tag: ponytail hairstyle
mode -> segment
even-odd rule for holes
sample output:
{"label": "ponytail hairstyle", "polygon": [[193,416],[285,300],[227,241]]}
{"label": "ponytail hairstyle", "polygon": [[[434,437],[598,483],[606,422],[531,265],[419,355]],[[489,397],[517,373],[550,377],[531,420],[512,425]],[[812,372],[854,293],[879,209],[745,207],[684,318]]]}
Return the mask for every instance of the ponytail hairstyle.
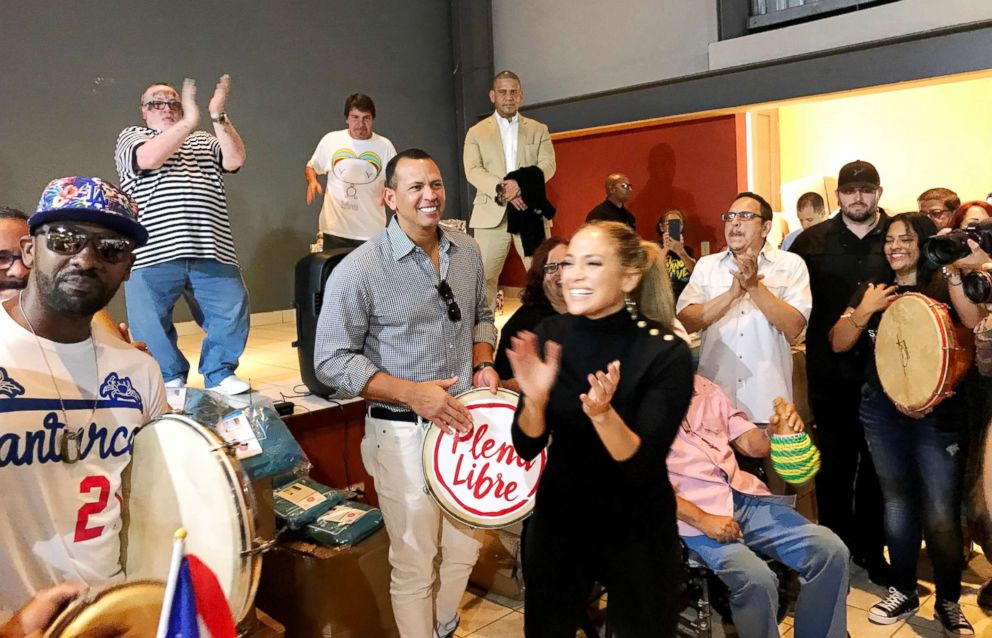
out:
{"label": "ponytail hairstyle", "polygon": [[673,327],[675,315],[675,302],[666,261],[661,248],[655,243],[641,239],[634,230],[625,224],[617,222],[598,221],[585,224],[582,228],[588,227],[601,230],[614,245],[622,266],[626,269],[633,269],[639,271],[641,277],[637,286],[629,295],[637,304],[639,314],[660,323],[670,331]]}

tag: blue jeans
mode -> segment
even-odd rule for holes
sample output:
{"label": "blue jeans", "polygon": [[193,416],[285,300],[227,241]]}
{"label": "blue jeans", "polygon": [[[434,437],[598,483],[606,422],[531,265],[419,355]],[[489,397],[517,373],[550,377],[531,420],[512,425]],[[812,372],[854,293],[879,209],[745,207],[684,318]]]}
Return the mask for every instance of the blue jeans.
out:
{"label": "blue jeans", "polygon": [[779,604],[777,578],[762,557],[775,559],[799,574],[801,587],[795,615],[795,637],[800,638],[844,638],[847,634],[846,600],[848,589],[848,570],[849,552],[839,537],[827,528],[810,522],[777,497],[759,497],[734,491],[734,516],[742,531],[744,539],[724,544],[704,535],[682,537],[683,542],[729,587],[731,611],[737,634],[743,638],[777,638],[779,634],[776,616]]}
{"label": "blue jeans", "polygon": [[903,415],[881,391],[865,385],[862,392],[860,414],[868,444],[880,482],[884,500],[884,520],[892,570],[893,586],[908,595],[917,592],[917,566],[922,536],[926,541],[928,553],[935,575],[936,592],[941,599],[957,602],[960,596],[963,565],[963,542],[960,517],[962,455],[957,432],[940,430],[933,415],[917,420]]}
{"label": "blue jeans", "polygon": [[198,309],[191,304],[194,316],[206,333],[199,362],[199,370],[205,380],[206,387],[213,387],[235,372],[248,337],[249,325],[248,297],[239,268],[213,260],[185,258],[133,270],[125,286],[129,324],[135,339],[146,342],[150,352],[159,364],[165,381],[187,378],[190,364],[177,347],[177,335],[173,320],[173,309],[180,296],[187,295],[192,297]]}

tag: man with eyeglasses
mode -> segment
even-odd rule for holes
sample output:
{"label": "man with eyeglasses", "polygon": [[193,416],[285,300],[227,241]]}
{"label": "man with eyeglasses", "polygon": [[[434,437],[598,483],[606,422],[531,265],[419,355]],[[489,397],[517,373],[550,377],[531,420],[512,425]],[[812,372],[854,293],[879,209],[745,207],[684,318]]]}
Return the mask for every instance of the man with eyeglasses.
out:
{"label": "man with eyeglasses", "polygon": [[[478,244],[468,235],[439,228],[445,205],[445,191],[440,171],[430,155],[419,149],[409,149],[396,155],[385,168],[385,202],[396,213],[386,229],[350,253],[333,271],[327,283],[315,338],[315,370],[319,380],[335,390],[333,398],[363,397],[369,405],[362,455],[365,468],[373,477],[390,541],[391,596],[394,615],[401,638],[451,637],[458,623],[457,610],[481,545],[472,530],[443,514],[426,492],[420,454],[427,427],[439,427],[447,434],[469,432],[472,419],[466,407],[452,397],[475,386],[496,389],[500,380],[492,367],[496,335],[492,313],[486,302],[486,283]],[[437,552],[442,552],[436,594],[433,573]]]}
{"label": "man with eyeglasses", "polygon": [[828,333],[844,311],[857,288],[865,281],[883,281],[890,271],[883,253],[884,238],[889,218],[878,204],[883,191],[877,169],[868,162],[858,160],[844,165],[839,172],[836,193],[840,210],[839,214],[806,230],[797,237],[790,250],[804,259],[809,271],[813,305],[806,336],[807,386],[815,424],[814,434],[821,452],[822,468],[816,482],[816,493],[820,523],[832,529],[848,545],[855,563],[867,569],[869,578],[877,584],[887,586],[889,567],[884,558],[883,503],[877,477],[858,414],[868,353],[855,346],[850,352],[834,353],[830,345]]}
{"label": "man with eyeglasses", "polygon": [[23,289],[26,285],[29,271],[23,261],[20,246],[20,239],[28,234],[27,215],[21,211],[16,209],[0,206],[0,302],[17,295],[19,290]]}
{"label": "man with eyeglasses", "polygon": [[591,210],[587,215],[585,220],[587,223],[595,221],[611,221],[623,223],[636,230],[636,218],[625,206],[632,194],[633,187],[626,175],[619,173],[615,173],[608,176],[605,183],[606,199]]}
{"label": "man with eyeglasses", "polygon": [[15,611],[39,591],[68,580],[95,587],[124,578],[120,558],[121,476],[131,458],[130,441],[137,427],[168,410],[162,376],[153,360],[92,320],[95,313],[104,308],[130,273],[136,247],[146,244],[147,233],[137,220],[137,204],[112,184],[93,177],[68,177],[50,181],[28,223],[30,234],[20,240],[20,256],[29,272],[26,286],[0,308],[0,441],[0,482],[4,487],[4,516],[0,518],[0,583],[0,618]]}
{"label": "man with eyeglasses", "polygon": [[920,194],[917,200],[919,211],[929,216],[937,226],[938,230],[951,227],[954,212],[961,204],[960,198],[954,191],[941,187],[929,189]]}
{"label": "man with eyeglasses", "polygon": [[230,76],[221,76],[208,105],[214,135],[196,129],[200,120],[194,80],[185,79],[181,96],[167,84],[153,84],[142,93],[140,111],[146,125],[125,128],[117,138],[115,161],[122,189],[137,201],[142,222],[148,230],[149,244],[138,249],[131,279],[125,285],[129,319],[134,335],[145,342],[160,365],[167,387],[180,388],[186,384],[190,364],[178,347],[172,312],[180,296],[191,296],[194,316],[207,332],[198,365],[207,389],[234,395],[249,390],[249,384],[235,375],[249,332],[249,300],[235,251],[225,193],[224,174],[238,171],[246,159],[245,145],[225,110],[230,86]]}
{"label": "man with eyeglasses", "polygon": [[678,318],[688,331],[702,333],[698,374],[716,383],[728,396],[734,408],[743,412],[748,420],[763,427],[768,424],[773,413],[773,400],[778,396],[792,402],[792,344],[802,333],[811,309],[809,277],[805,264],[797,256],[780,250],[766,240],[772,225],[772,208],[764,198],[751,192],[737,194],[727,213],[722,214],[727,250],[699,258],[677,305]]}

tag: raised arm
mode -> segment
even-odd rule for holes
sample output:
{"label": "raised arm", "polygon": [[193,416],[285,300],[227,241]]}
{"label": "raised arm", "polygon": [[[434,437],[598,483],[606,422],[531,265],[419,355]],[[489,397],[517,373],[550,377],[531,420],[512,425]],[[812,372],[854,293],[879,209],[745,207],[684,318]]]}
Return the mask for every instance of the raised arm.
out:
{"label": "raised arm", "polygon": [[159,168],[171,157],[176,153],[188,135],[194,131],[199,122],[199,109],[196,103],[196,87],[194,79],[185,78],[182,86],[181,99],[183,111],[183,116],[180,120],[158,135],[150,138],[139,146],[135,152],[135,160],[138,170],[153,170]]}
{"label": "raised arm", "polygon": [[[229,94],[231,79],[229,75],[225,74],[219,80],[208,106],[208,111],[213,122],[214,133],[221,147],[223,168],[227,171],[232,172],[242,167],[246,159],[246,149],[242,139],[231,121],[227,119],[225,110],[227,98]],[[218,118],[225,120],[219,122]]]}

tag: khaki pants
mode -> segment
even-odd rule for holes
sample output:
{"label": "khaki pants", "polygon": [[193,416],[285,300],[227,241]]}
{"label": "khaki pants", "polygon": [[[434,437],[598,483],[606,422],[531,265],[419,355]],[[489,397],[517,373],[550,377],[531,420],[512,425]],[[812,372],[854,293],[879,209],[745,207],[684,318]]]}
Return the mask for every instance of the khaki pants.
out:
{"label": "khaki pants", "polygon": [[[365,436],[361,445],[362,458],[366,469],[373,478],[390,543],[389,554],[391,573],[390,593],[395,620],[401,638],[431,638],[436,628],[440,635],[451,633],[457,623],[457,611],[471,572],[478,558],[481,542],[475,531],[443,514],[426,491],[421,457],[426,428],[420,423],[377,419],[367,415]],[[435,559],[440,550],[441,556],[435,596]]]}
{"label": "khaki pants", "polygon": [[[487,286],[487,304],[493,310],[499,277],[509,253],[511,238],[514,248],[523,261],[525,270],[530,269],[530,257],[525,256],[520,235],[516,234],[512,235],[507,232],[507,225],[505,215],[503,220],[499,226],[492,228],[473,228],[474,237],[479,245],[483,263]],[[545,237],[549,236],[552,222],[544,219],[545,229]]]}

